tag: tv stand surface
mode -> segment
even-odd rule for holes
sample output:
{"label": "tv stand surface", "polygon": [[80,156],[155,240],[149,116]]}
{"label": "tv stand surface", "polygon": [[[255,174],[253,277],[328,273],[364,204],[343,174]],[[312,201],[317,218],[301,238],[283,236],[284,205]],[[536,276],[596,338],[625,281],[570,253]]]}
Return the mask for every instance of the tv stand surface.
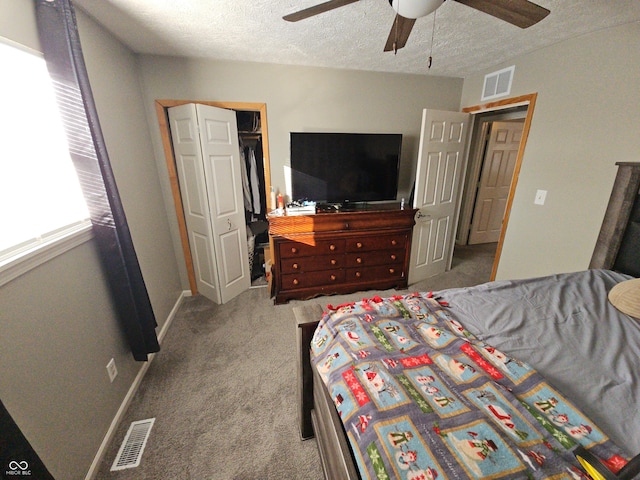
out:
{"label": "tv stand surface", "polygon": [[410,247],[416,209],[400,209],[399,203],[370,205],[351,211],[334,210],[330,213],[318,213],[314,215],[279,216],[269,218],[269,228],[273,265],[273,286],[276,304],[285,303],[292,299],[306,299],[321,295],[340,294],[372,289],[406,288],[409,263]]}

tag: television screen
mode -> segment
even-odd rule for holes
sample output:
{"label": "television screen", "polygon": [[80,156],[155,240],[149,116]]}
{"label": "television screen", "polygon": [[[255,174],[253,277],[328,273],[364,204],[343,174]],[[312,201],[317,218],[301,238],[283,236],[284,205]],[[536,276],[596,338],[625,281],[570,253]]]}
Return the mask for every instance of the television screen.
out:
{"label": "television screen", "polygon": [[291,132],[290,138],[292,200],[310,200],[322,203],[339,203],[395,200],[397,195],[398,176],[402,139],[402,134],[338,133],[321,133]]}

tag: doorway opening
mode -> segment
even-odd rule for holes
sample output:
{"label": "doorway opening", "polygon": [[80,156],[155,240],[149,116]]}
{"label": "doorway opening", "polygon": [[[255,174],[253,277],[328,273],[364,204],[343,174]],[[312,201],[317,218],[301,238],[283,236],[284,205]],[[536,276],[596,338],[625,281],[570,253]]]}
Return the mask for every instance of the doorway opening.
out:
{"label": "doorway opening", "polygon": [[506,202],[512,180],[527,110],[526,105],[502,111],[479,114],[475,117],[469,149],[469,159],[462,199],[459,225],[457,231],[456,243],[460,245],[489,243],[497,243],[505,210]]}
{"label": "doorway opening", "polygon": [[466,180],[462,200],[456,240],[457,245],[467,245],[469,241],[470,228],[472,223],[476,201],[478,197],[478,185],[486,155],[486,137],[493,122],[519,120],[523,121],[519,144],[515,158],[511,167],[512,171],[510,184],[504,202],[502,219],[495,248],[495,255],[490,280],[495,281],[510,213],[517,185],[525,148],[532,120],[537,93],[520,96],[480,105],[463,108],[462,111],[473,114],[473,123]]}
{"label": "doorway opening", "polygon": [[[261,171],[262,175],[256,176],[259,187],[256,198],[260,198],[262,212],[266,212],[275,207],[269,203],[271,198],[263,192],[270,192],[271,184],[266,104],[262,103],[198,101],[186,100],[156,100],[155,105],[163,146],[174,205],[177,218],[182,249],[184,255],[188,280],[192,296],[198,293],[192,254],[190,247],[171,138],[171,134],[168,119],[168,108],[191,103],[202,104],[236,111],[240,135],[255,149],[259,136],[261,152],[256,155],[257,171]],[[260,284],[258,271],[265,262],[262,260],[264,253],[256,255],[256,242],[263,253],[264,245],[268,243],[268,236],[266,232],[266,222],[262,223],[263,216],[257,215],[251,210],[246,216],[248,231],[256,232],[253,244],[254,248],[250,255],[250,262],[256,269],[255,274],[252,267],[252,276],[256,274],[256,284]],[[257,157],[262,156],[262,161]]]}

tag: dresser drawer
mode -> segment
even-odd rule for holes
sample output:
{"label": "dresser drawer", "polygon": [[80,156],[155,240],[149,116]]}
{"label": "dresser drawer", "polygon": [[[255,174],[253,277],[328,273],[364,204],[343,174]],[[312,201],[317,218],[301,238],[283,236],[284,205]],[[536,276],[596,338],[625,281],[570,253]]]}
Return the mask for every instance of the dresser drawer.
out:
{"label": "dresser drawer", "polygon": [[305,257],[292,257],[282,258],[280,264],[280,269],[283,274],[309,272],[313,271],[328,270],[345,267],[345,256],[341,254],[339,255],[320,255]]}
{"label": "dresser drawer", "polygon": [[281,286],[282,290],[291,290],[309,287],[328,285],[336,284],[337,285],[343,283],[345,280],[345,269],[336,269],[334,270],[329,270],[312,272],[288,274],[283,274],[281,277]]}
{"label": "dresser drawer", "polygon": [[401,265],[381,265],[377,266],[356,268],[350,268],[346,269],[346,282],[368,282],[385,281],[383,280],[402,278],[404,275],[404,271]]}
{"label": "dresser drawer", "polygon": [[323,240],[307,243],[288,241],[280,243],[278,247],[279,257],[284,258],[304,257],[311,256],[343,253],[345,253],[345,239],[336,239],[334,240]]}
{"label": "dresser drawer", "polygon": [[362,267],[378,265],[403,265],[405,258],[405,250],[395,249],[397,250],[370,251],[366,251],[355,253],[348,253],[346,256],[346,267]]}
{"label": "dresser drawer", "polygon": [[395,249],[405,247],[407,240],[407,234],[389,234],[391,235],[368,236],[354,237],[346,239],[346,252],[373,251],[387,249]]}

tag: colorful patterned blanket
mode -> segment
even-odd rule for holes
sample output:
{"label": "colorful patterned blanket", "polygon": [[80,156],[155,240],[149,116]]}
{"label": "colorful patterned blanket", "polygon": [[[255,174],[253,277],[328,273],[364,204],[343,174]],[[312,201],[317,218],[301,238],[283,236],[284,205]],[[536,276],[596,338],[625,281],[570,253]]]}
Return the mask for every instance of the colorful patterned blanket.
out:
{"label": "colorful patterned blanket", "polygon": [[587,478],[571,451],[580,444],[605,461],[614,472],[627,463],[621,452],[602,431],[529,366],[504,354],[473,336],[463,325],[464,319],[456,319],[446,305],[431,294],[416,294],[381,299],[377,297],[327,309],[316,331],[311,345],[312,361],[326,385],[340,415],[363,479],[404,479],[408,480],[484,478],[578,479]]}

